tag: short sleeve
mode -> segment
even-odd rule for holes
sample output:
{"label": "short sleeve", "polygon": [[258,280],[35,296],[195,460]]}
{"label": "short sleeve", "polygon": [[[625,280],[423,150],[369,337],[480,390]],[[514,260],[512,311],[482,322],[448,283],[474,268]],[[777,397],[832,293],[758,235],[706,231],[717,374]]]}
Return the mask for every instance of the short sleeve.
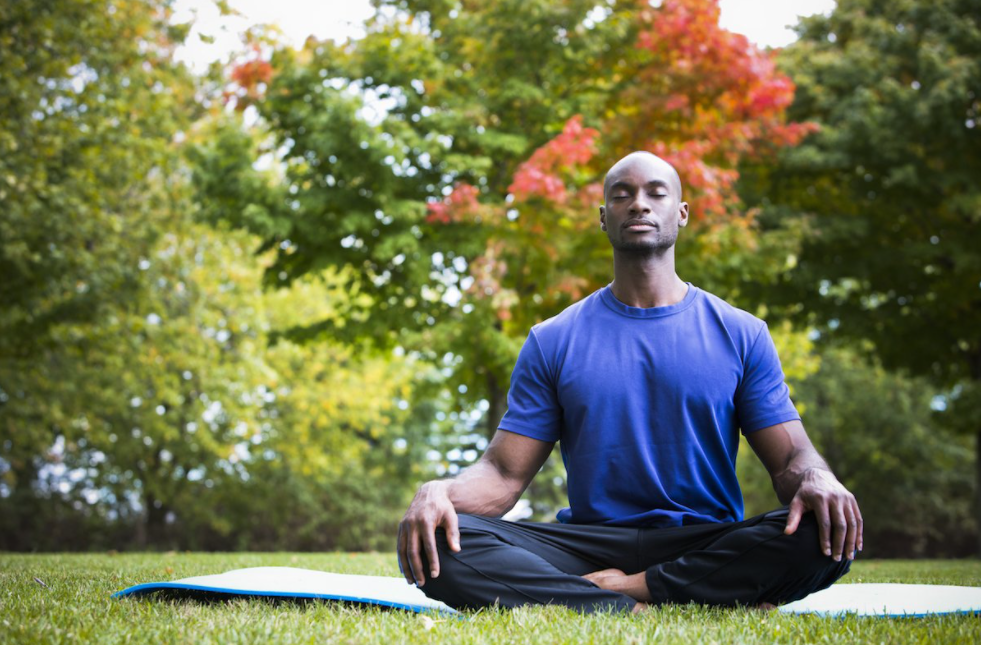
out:
{"label": "short sleeve", "polygon": [[800,416],[790,398],[788,389],[776,349],[766,324],[763,324],[745,360],[742,378],[736,394],[736,411],[742,432],[746,434],[781,423],[794,420],[800,420]]}
{"label": "short sleeve", "polygon": [[543,441],[556,442],[560,437],[562,416],[551,371],[548,366],[534,330],[531,330],[520,352],[512,374],[508,398],[508,409],[499,425],[500,429],[519,434]]}

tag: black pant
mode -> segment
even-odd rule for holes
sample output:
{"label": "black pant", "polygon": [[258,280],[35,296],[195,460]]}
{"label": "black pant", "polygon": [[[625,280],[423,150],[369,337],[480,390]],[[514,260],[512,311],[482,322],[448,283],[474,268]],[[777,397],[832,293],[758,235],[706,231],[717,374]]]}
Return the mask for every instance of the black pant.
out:
{"label": "black pant", "polygon": [[429,596],[456,608],[474,609],[498,604],[506,608],[529,604],[560,604],[583,612],[632,609],[636,601],[626,595],[601,589],[580,576],[603,569],[617,568],[630,575],[644,571],[653,604],[692,602],[716,606],[757,605],[764,602],[777,604],[796,600],[831,585],[850,569],[847,558],[838,563],[821,553],[814,514],[806,514],[794,536],[783,534],[788,510],[780,509],[736,523],[707,524],[661,529],[539,523],[516,523],[470,515],[459,515],[461,552],[450,552],[443,529],[436,531],[440,565],[440,577],[428,580],[421,589]]}

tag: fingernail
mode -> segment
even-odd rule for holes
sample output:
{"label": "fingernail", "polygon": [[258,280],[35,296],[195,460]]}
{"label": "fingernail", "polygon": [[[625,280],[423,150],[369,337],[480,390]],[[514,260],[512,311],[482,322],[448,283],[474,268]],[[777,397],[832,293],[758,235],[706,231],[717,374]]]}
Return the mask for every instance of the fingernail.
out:
{"label": "fingernail", "polygon": [[431,572],[431,577],[434,578],[438,577],[438,572],[434,570],[432,571]]}

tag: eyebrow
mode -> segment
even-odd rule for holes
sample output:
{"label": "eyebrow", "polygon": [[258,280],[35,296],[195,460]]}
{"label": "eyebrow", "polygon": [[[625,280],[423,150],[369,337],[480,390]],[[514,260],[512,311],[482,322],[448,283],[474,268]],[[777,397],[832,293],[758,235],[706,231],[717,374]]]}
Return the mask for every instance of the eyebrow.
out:
{"label": "eyebrow", "polygon": [[[634,189],[634,185],[623,180],[617,180],[610,185],[609,189],[610,193],[614,190],[619,188],[624,189]],[[645,186],[650,187],[662,187],[670,190],[670,186],[668,182],[656,179],[646,183]]]}

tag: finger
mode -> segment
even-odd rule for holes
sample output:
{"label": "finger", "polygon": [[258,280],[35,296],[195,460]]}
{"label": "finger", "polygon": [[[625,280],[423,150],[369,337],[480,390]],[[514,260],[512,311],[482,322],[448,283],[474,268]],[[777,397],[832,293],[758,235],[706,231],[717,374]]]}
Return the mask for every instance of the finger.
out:
{"label": "finger", "polygon": [[852,505],[849,501],[844,508],[845,516],[847,523],[847,530],[844,547],[844,553],[848,560],[854,560],[856,547],[857,525]]}
{"label": "finger", "polygon": [[842,503],[838,500],[830,507],[829,512],[833,530],[832,537],[832,542],[833,558],[836,562],[841,560],[846,540],[848,526],[847,521]]}
{"label": "finger", "polygon": [[406,532],[402,523],[400,523],[399,528],[397,552],[400,571],[409,584],[414,584],[414,580],[412,577],[407,555],[407,541]]}
{"label": "finger", "polygon": [[433,527],[427,527],[423,534],[423,539],[425,551],[429,564],[429,571],[432,578],[438,577],[439,573],[439,559],[436,545],[435,534],[435,526]]}
{"label": "finger", "polygon": [[831,525],[827,503],[823,500],[817,507],[813,509],[818,528],[820,548],[826,556],[832,556],[831,545]]}
{"label": "finger", "polygon": [[423,586],[425,582],[424,568],[422,563],[420,546],[420,536],[414,525],[410,530],[409,534],[408,555],[410,568],[416,585]]}
{"label": "finger", "polygon": [[460,541],[460,537],[458,517],[455,511],[451,511],[446,517],[444,522],[446,530],[447,539],[450,549],[455,552],[459,552],[461,550]]}
{"label": "finger", "polygon": [[802,516],[805,509],[803,501],[799,497],[795,496],[789,506],[787,521],[784,533],[791,536],[797,529]]}
{"label": "finger", "polygon": [[857,500],[853,500],[853,507],[856,519],[857,530],[856,545],[858,551],[860,552],[863,550],[864,542],[864,522]]}

